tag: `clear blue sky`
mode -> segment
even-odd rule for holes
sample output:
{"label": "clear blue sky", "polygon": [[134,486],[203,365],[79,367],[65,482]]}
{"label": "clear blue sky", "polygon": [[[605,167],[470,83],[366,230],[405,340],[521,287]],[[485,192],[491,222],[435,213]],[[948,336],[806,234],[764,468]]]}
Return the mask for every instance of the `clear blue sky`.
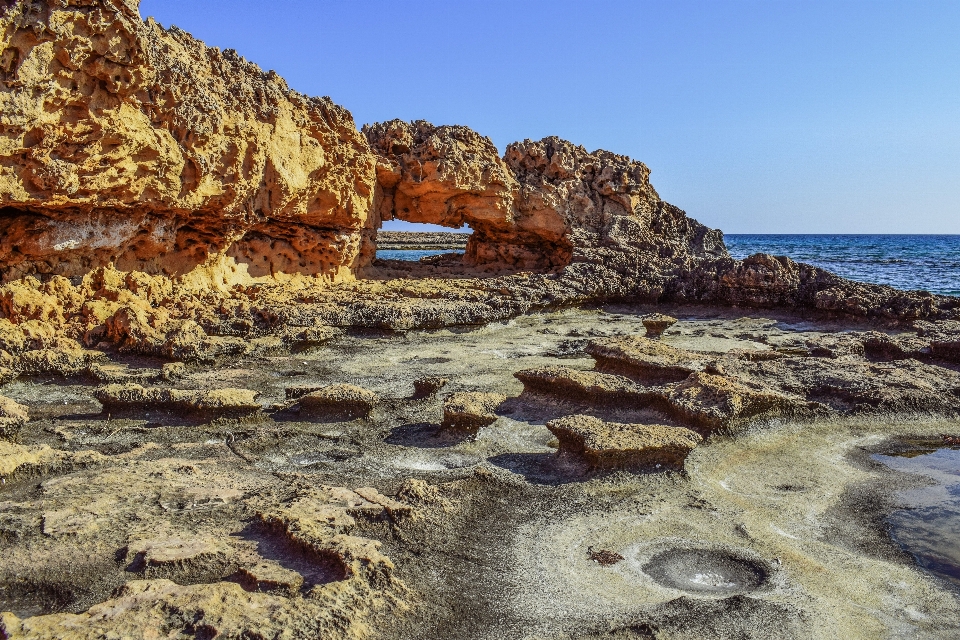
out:
{"label": "clear blue sky", "polygon": [[394,118],[426,119],[438,124],[465,124],[492,138],[501,150],[512,140],[558,135],[591,149],[604,148],[645,161],[660,195],[705,223],[731,233],[960,233],[960,1],[810,0],[423,0],[143,0],[140,11],[167,26],[175,24],[211,45],[231,49],[286,78],[292,87],[310,95],[327,95],[352,111],[358,124]]}

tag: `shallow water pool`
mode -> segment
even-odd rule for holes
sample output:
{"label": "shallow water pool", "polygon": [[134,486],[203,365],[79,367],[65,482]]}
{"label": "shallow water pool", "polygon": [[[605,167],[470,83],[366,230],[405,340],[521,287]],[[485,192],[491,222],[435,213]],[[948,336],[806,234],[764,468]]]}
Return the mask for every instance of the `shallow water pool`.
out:
{"label": "shallow water pool", "polygon": [[891,534],[897,543],[914,556],[920,566],[960,589],[960,490],[960,448],[942,448],[928,451],[918,451],[897,455],[876,455],[876,459],[899,471],[926,475],[936,482],[932,485],[903,492],[901,496],[910,508],[894,512],[888,518]]}

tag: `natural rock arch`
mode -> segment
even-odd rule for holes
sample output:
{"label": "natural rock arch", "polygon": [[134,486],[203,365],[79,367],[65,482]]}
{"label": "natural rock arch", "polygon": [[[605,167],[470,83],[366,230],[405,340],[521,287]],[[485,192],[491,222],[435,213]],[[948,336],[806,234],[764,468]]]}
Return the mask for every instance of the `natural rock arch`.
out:
{"label": "natural rock arch", "polygon": [[429,223],[455,228],[465,225],[473,230],[463,260],[469,265],[497,264],[524,269],[548,270],[567,266],[572,254],[568,226],[558,211],[551,210],[535,215],[525,215],[517,208],[523,186],[489,139],[464,126],[436,126],[424,121],[406,122],[395,120],[363,127],[363,131],[378,158],[374,211],[381,221],[396,219],[418,223]]}

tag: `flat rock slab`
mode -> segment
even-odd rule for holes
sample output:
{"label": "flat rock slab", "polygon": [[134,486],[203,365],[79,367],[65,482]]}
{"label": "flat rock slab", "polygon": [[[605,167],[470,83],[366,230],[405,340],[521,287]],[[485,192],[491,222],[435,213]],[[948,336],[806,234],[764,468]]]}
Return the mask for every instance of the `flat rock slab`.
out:
{"label": "flat rock slab", "polygon": [[549,394],[604,404],[631,405],[646,405],[659,396],[644,389],[628,378],[618,375],[594,371],[584,371],[562,366],[552,366],[518,371],[513,376],[522,382],[526,391]]}
{"label": "flat rock slab", "polygon": [[460,431],[475,434],[479,429],[493,423],[497,418],[496,409],[507,399],[506,395],[498,393],[474,392],[457,392],[445,397],[443,404],[443,416],[442,429]]}
{"label": "flat rock slab", "polygon": [[657,383],[683,380],[692,373],[703,370],[709,359],[702,355],[669,346],[658,341],[639,336],[625,336],[590,341],[586,349],[587,353],[596,358],[598,370],[620,373],[636,378],[642,382]]}
{"label": "flat rock slab", "polygon": [[144,387],[138,384],[110,384],[97,389],[93,395],[103,405],[105,410],[118,411],[152,408],[216,414],[247,414],[260,411],[262,407],[256,400],[258,393],[252,390],[229,388],[211,390],[207,391],[172,389],[160,387]]}
{"label": "flat rock slab", "polygon": [[798,401],[785,395],[772,391],[755,389],[727,377],[700,372],[691,375],[681,383],[671,389],[667,398],[670,412],[679,419],[691,425],[705,429],[716,429],[735,425],[747,419],[766,414],[778,414],[799,408]]}
{"label": "flat rock slab", "polygon": [[148,578],[191,579],[218,576],[225,571],[229,563],[230,551],[228,547],[216,539],[207,537],[184,537],[173,536],[153,539],[137,540],[128,545],[126,555],[129,571],[141,573]]}
{"label": "flat rock slab", "polygon": [[351,418],[368,416],[379,401],[378,395],[372,391],[356,386],[348,384],[334,384],[306,394],[300,398],[300,406],[301,410],[313,415],[326,415]]}
{"label": "flat rock slab", "polygon": [[568,454],[582,459],[593,469],[625,469],[630,470],[659,466],[681,468],[688,453],[702,441],[702,437],[689,429],[653,424],[628,424],[605,422],[595,417],[583,415],[573,415],[549,421],[546,426],[559,440],[561,454]]}
{"label": "flat rock slab", "polygon": [[56,471],[63,471],[98,464],[106,460],[106,456],[94,451],[71,452],[53,449],[47,445],[20,445],[0,439],[0,479],[7,480],[17,477],[50,473]]}

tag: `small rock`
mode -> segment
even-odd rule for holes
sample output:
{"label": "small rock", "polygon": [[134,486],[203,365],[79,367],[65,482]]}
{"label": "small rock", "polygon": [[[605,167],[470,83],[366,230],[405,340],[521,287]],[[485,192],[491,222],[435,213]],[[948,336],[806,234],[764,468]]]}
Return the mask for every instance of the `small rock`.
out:
{"label": "small rock", "polygon": [[686,455],[703,440],[698,434],[685,428],[651,424],[631,424],[609,423],[591,416],[574,415],[550,421],[545,425],[559,439],[559,450],[561,454],[571,454],[584,460],[593,469],[636,469],[658,465],[682,468]]}
{"label": "small rock", "polygon": [[415,391],[413,397],[415,399],[420,399],[432,396],[445,386],[450,381],[446,378],[440,377],[430,376],[419,378],[413,382]]}
{"label": "small rock", "polygon": [[186,373],[186,365],[182,362],[169,362],[171,363],[166,363],[162,366],[161,375],[162,378],[167,381],[173,381],[181,379]]}
{"label": "small rock", "polygon": [[591,548],[588,549],[588,555],[591,560],[602,566],[611,566],[618,563],[624,559],[624,557],[618,553],[609,550],[603,549],[596,551]]}
{"label": "small rock", "polygon": [[318,414],[327,414],[335,416],[352,418],[368,416],[379,401],[377,394],[369,390],[349,384],[334,384],[304,395],[300,400],[301,409],[309,413]]}
{"label": "small rock", "polygon": [[646,337],[652,339],[657,339],[670,327],[675,324],[678,320],[665,314],[656,313],[642,317],[642,323],[646,330]]}
{"label": "small rock", "polygon": [[285,395],[286,399],[291,400],[299,399],[308,394],[324,389],[324,385],[293,385],[285,388]]}
{"label": "small rock", "polygon": [[313,327],[300,328],[298,327],[289,329],[285,336],[286,340],[292,344],[297,346],[304,347],[316,346],[324,343],[338,336],[342,335],[343,331],[334,327],[322,325],[318,325]]}
{"label": "small rock", "polygon": [[498,417],[495,412],[496,408],[507,399],[506,395],[497,393],[475,392],[456,392],[444,399],[442,428],[475,434],[480,428],[493,423]]}

